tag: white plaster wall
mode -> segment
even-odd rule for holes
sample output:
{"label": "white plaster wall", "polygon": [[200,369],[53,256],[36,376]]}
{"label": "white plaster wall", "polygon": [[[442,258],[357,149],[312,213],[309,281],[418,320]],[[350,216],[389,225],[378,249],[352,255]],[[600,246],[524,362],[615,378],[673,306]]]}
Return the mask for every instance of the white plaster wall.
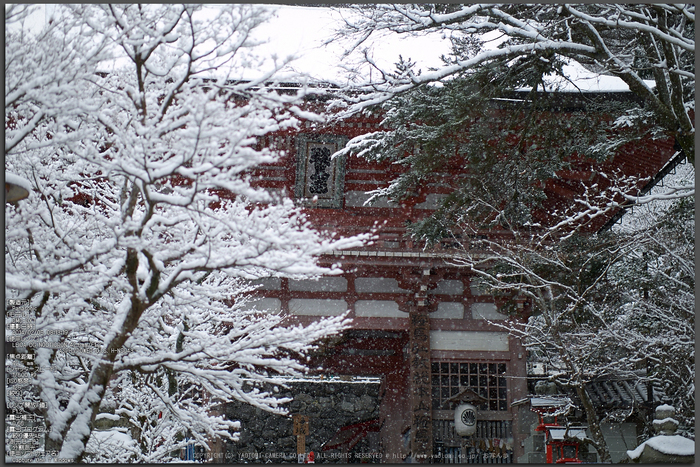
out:
{"label": "white plaster wall", "polygon": [[430,291],[430,294],[438,294],[457,295],[461,295],[464,291],[464,287],[462,282],[458,280],[442,280],[437,283],[436,288]]}
{"label": "white plaster wall", "polygon": [[439,204],[443,199],[447,197],[447,194],[442,194],[430,193],[426,195],[426,200],[422,203],[416,204],[415,207],[417,209],[437,209]]}
{"label": "white plaster wall", "polygon": [[355,315],[358,317],[398,317],[407,318],[409,314],[399,310],[398,304],[396,302],[387,300],[382,301],[378,300],[358,300],[355,304]]}
{"label": "white plaster wall", "polygon": [[263,290],[281,290],[281,278],[270,277],[268,278],[264,278],[256,280],[251,282],[252,285],[259,285],[258,289]]}
{"label": "white plaster wall", "polygon": [[347,291],[347,280],[343,277],[329,276],[331,277],[322,277],[317,280],[289,280],[289,289],[292,291],[329,292],[343,292]]}
{"label": "white plaster wall", "polygon": [[397,205],[388,201],[386,197],[375,198],[372,203],[364,204],[370,197],[371,195],[362,191],[348,191],[345,195],[345,203],[346,207],[367,207],[390,208],[395,208]]}
{"label": "white plaster wall", "polygon": [[464,315],[464,306],[462,303],[454,302],[443,302],[439,303],[436,311],[429,314],[429,318],[446,319],[463,319]]}
{"label": "white plaster wall", "polygon": [[281,300],[277,298],[261,298],[257,299],[253,299],[242,306],[244,310],[252,310],[271,313],[276,314],[281,311]]}
{"label": "white plaster wall", "polygon": [[470,288],[471,294],[476,296],[481,295],[486,295],[487,293],[481,279],[477,277],[472,277],[470,281]]}
{"label": "white plaster wall", "polygon": [[476,351],[509,351],[508,334],[504,332],[453,331],[430,331],[430,341],[432,350],[453,350]]}
{"label": "white plaster wall", "polygon": [[507,315],[498,312],[496,305],[493,303],[474,303],[471,305],[472,319],[502,320],[507,319]]}
{"label": "white plaster wall", "polygon": [[355,278],[355,290],[359,293],[397,293],[406,292],[406,290],[399,287],[397,280],[392,278],[372,277]]}
{"label": "white plaster wall", "polygon": [[342,314],[348,309],[347,304],[344,300],[320,299],[289,299],[289,307],[290,313],[298,315],[329,316],[334,316]]}

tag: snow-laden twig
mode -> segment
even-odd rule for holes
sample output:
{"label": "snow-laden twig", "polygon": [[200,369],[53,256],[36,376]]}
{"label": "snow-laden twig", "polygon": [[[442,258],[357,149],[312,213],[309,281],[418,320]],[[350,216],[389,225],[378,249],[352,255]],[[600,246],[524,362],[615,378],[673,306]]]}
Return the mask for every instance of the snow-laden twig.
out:
{"label": "snow-laden twig", "polygon": [[[59,5],[62,15],[36,36],[9,35],[6,57],[6,170],[29,181],[31,195],[16,206],[6,205],[6,291],[9,296],[29,299],[36,308],[36,328],[42,332],[54,331],[36,351],[39,370],[32,384],[30,398],[47,406],[36,411],[47,423],[46,449],[74,461],[164,462],[188,435],[202,447],[215,438],[235,439],[241,424],[218,413],[221,405],[234,398],[275,413],[284,413],[287,399],[278,397],[271,388],[284,383],[278,376],[305,373],[305,358],[320,340],[347,327],[344,317],[322,319],[308,326],[283,326],[279,316],[246,308],[252,280],[267,277],[311,278],[341,272],[337,265],[323,268],[316,263],[319,255],[364,244],[370,234],[340,239],[313,230],[304,213],[292,203],[254,186],[250,172],[256,165],[278,161],[279,152],[257,145],[263,136],[295,128],[301,118],[321,119],[298,108],[297,96],[282,96],[265,87],[284,63],[261,70],[262,80],[244,83],[204,78],[211,70],[253,66],[258,63],[249,33],[268,16],[266,8],[253,5],[222,5],[218,15],[207,15],[201,6],[135,5]],[[94,429],[98,413],[121,418],[130,425],[131,435],[112,430],[111,437]],[[115,437],[126,449],[118,453]]]}

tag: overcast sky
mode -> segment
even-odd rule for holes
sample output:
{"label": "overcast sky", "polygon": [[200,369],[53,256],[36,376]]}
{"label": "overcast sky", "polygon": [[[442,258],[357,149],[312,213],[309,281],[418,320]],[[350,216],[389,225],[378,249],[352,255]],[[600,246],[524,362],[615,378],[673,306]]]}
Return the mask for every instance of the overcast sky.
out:
{"label": "overcast sky", "polygon": [[[328,8],[278,5],[268,5],[277,14],[257,30],[253,37],[266,42],[256,50],[260,55],[268,58],[271,66],[273,58],[282,59],[292,55],[298,58],[287,66],[281,75],[282,79],[298,79],[298,74],[305,75],[314,81],[333,82],[340,85],[348,84],[353,80],[370,78],[370,66],[359,66],[360,76],[352,76],[346,68],[356,66],[360,59],[359,53],[341,60],[342,53],[349,44],[337,41],[324,47],[322,43],[343,23],[342,16],[350,13],[346,10],[342,12]],[[384,69],[392,70],[400,55],[417,63],[417,67],[424,70],[441,65],[440,56],[449,52],[449,40],[438,32],[428,36],[405,38],[382,36],[368,43],[369,55]],[[621,79],[610,76],[602,76],[589,72],[578,65],[572,65],[565,68],[576,85],[564,82],[564,90],[575,91],[623,91],[628,89]],[[25,27],[35,31],[43,27],[54,11],[55,5],[37,5],[37,12],[25,21]],[[254,70],[240,70],[238,79],[253,79]],[[206,9],[212,12],[216,5],[207,5]]]}

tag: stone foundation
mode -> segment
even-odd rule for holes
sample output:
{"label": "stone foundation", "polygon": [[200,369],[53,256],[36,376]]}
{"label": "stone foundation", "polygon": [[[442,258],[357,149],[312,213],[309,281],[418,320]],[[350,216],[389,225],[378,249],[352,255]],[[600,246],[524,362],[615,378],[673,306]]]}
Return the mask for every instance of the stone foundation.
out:
{"label": "stone foundation", "polygon": [[316,463],[329,463],[365,461],[378,453],[377,436],[369,436],[355,446],[351,453],[344,453],[339,450],[322,451],[323,444],[328,442],[336,433],[342,427],[379,418],[380,388],[380,380],[376,379],[350,382],[341,380],[321,381],[306,381],[289,383],[289,389],[280,388],[280,396],[295,399],[287,405],[290,417],[276,415],[237,401],[226,404],[225,412],[228,419],[241,421],[241,433],[239,441],[226,443],[224,459],[226,463],[297,463],[297,437],[292,434],[293,426],[291,415],[296,414],[309,416],[309,434],[306,438],[306,452],[314,451]]}

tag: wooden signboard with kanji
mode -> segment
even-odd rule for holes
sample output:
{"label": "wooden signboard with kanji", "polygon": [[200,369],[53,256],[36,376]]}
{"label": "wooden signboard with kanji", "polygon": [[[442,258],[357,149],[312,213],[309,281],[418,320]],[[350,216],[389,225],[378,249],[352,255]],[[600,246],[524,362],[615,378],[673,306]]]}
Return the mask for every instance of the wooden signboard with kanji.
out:
{"label": "wooden signboard with kanji", "polygon": [[293,435],[302,435],[306,436],[309,435],[309,417],[298,414],[294,414],[293,417]]}
{"label": "wooden signboard with kanji", "polygon": [[309,433],[309,417],[298,414],[294,414],[293,417],[293,435],[297,436],[297,452],[300,464],[301,462],[302,464],[305,453],[306,453],[305,438]]}

